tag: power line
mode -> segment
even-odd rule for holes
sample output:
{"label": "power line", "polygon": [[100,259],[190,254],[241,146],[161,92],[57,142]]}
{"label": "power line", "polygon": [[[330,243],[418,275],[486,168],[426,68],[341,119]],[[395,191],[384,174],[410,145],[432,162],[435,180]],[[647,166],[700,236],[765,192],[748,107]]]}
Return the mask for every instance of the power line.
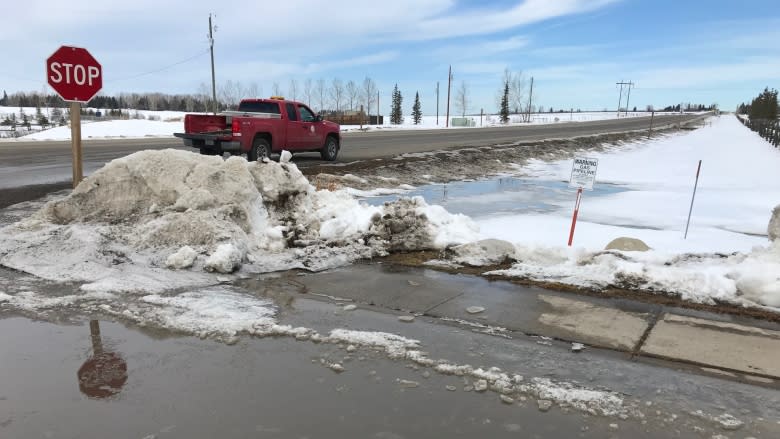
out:
{"label": "power line", "polygon": [[193,60],[204,55],[208,53],[210,49],[205,49],[192,56],[169,65],[159,68],[141,73],[126,77],[117,79],[111,79],[112,82],[123,81],[140,77],[160,72]]}

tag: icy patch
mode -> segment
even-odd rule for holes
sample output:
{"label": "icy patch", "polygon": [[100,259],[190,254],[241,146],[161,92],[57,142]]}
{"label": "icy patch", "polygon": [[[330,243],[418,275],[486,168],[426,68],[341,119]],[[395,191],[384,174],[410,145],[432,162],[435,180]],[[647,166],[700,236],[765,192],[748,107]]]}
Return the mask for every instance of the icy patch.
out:
{"label": "icy patch", "polygon": [[624,413],[625,410],[623,398],[616,394],[611,392],[588,389],[576,386],[570,383],[560,382],[555,382],[546,378],[534,378],[528,389],[540,399],[553,401],[559,404],[566,404],[579,410],[588,412],[595,415],[616,416]]}
{"label": "icy patch", "polygon": [[[152,323],[159,327],[189,333],[202,338],[209,337],[230,339],[241,332],[252,333],[258,328],[266,328],[275,324],[274,316],[276,311],[271,301],[252,297],[223,288],[213,288],[172,296],[148,295],[141,298],[140,305],[146,304],[157,305],[137,312],[138,320],[147,324]],[[132,315],[133,311],[127,311],[127,315]]]}
{"label": "icy patch", "polygon": [[403,358],[409,349],[415,349],[419,348],[419,341],[402,337],[394,334],[379,332],[374,332],[358,331],[342,329],[336,329],[330,332],[329,338],[331,341],[363,345],[382,349],[392,358]]}

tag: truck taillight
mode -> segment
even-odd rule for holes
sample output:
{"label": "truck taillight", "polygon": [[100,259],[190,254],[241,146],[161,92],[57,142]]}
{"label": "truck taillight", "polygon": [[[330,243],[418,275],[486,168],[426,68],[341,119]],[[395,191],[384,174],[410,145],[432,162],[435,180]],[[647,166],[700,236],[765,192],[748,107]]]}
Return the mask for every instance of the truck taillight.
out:
{"label": "truck taillight", "polygon": [[233,120],[232,123],[232,132],[234,136],[239,136],[241,135],[240,130],[240,124],[239,120]]}

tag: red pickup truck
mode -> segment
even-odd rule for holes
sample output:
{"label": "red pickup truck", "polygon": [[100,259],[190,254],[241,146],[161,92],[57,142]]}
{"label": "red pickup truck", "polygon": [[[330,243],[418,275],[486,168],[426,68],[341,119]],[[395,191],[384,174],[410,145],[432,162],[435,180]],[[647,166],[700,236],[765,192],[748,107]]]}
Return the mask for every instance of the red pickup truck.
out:
{"label": "red pickup truck", "polygon": [[273,97],[269,99],[246,99],[241,101],[237,111],[227,111],[216,115],[186,114],[184,120],[184,133],[174,133],[175,136],[183,139],[186,146],[197,147],[202,155],[220,155],[224,152],[235,154],[247,154],[248,160],[253,161],[287,150],[293,152],[319,151],[323,160],[332,161],[336,160],[340,147],[340,125],[324,120],[304,104],[279,97]]}

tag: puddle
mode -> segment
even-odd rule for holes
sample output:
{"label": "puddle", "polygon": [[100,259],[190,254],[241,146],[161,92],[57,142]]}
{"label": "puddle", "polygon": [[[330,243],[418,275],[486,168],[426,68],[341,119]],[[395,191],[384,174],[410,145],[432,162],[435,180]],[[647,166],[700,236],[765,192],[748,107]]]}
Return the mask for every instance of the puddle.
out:
{"label": "puddle", "polygon": [[[421,186],[403,195],[389,195],[363,198],[362,201],[372,205],[380,205],[385,202],[395,200],[402,196],[422,196],[427,203],[441,205],[452,213],[458,213],[473,217],[523,213],[548,213],[559,210],[561,206],[573,203],[576,191],[568,187],[568,182],[514,177],[498,177],[485,180],[452,182],[445,184],[436,184]],[[611,195],[630,190],[622,186],[606,184],[600,184],[588,193],[588,197],[597,197]]]}

